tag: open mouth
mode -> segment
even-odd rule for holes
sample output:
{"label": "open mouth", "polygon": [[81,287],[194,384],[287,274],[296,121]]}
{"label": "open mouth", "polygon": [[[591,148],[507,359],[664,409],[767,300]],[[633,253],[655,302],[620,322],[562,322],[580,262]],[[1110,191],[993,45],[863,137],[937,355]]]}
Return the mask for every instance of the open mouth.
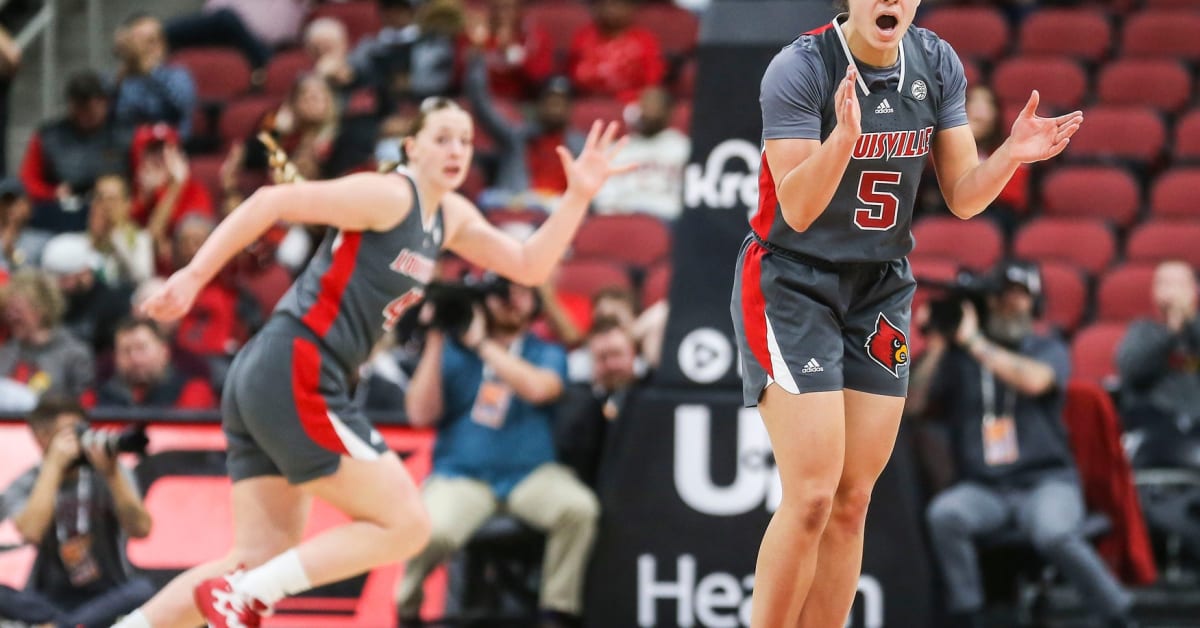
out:
{"label": "open mouth", "polygon": [[898,25],[898,20],[895,16],[886,14],[877,17],[876,24],[880,31],[888,35],[894,33]]}
{"label": "open mouth", "polygon": [[448,166],[444,168],[444,172],[447,176],[454,177],[458,176],[461,173],[462,169],[460,166]]}

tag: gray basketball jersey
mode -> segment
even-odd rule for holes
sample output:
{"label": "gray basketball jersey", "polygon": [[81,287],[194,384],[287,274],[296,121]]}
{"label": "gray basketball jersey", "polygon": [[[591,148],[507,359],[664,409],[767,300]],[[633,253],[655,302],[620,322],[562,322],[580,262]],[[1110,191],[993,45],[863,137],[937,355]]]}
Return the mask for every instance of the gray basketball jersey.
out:
{"label": "gray basketball jersey", "polygon": [[407,171],[398,168],[397,174],[404,177],[413,188],[414,203],[406,218],[388,231],[356,231],[330,230],[309,264],[277,305],[275,313],[291,316],[307,326],[347,370],[353,369],[363,362],[381,335],[393,327],[405,310],[422,300],[425,286],[434,276],[435,264],[443,239],[442,211],[439,207],[429,224],[424,224],[416,187]]}
{"label": "gray basketball jersey", "polygon": [[841,15],[830,24],[803,35],[780,52],[765,73],[762,86],[764,140],[790,138],[825,140],[836,126],[834,94],[850,63],[860,70],[855,92],[860,103],[862,131],[844,174],[828,207],[804,233],[795,231],[784,222],[775,192],[775,179],[763,154],[760,176],[760,203],[750,223],[757,237],[779,248],[830,262],[876,262],[902,258],[912,250],[911,222],[918,186],[937,130],[965,124],[965,83],[961,64],[950,47],[930,31],[911,26],[902,40],[896,67],[881,69],[862,67],[854,60],[838,25]]}

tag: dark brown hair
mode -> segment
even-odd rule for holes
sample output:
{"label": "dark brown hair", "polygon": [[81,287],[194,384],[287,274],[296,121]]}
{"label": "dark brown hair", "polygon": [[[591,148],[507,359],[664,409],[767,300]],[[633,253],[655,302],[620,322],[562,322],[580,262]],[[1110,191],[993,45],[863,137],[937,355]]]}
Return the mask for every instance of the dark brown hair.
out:
{"label": "dark brown hair", "polygon": [[622,324],[620,320],[613,316],[602,316],[593,320],[591,326],[588,331],[588,338],[591,339],[614,330],[619,330],[629,337],[631,342],[633,342],[633,338],[629,331]]}
{"label": "dark brown hair", "polygon": [[28,418],[28,422],[31,428],[39,431],[51,426],[58,417],[64,414],[75,415],[86,419],[86,412],[79,402],[68,397],[52,395],[46,395],[41,399]]}

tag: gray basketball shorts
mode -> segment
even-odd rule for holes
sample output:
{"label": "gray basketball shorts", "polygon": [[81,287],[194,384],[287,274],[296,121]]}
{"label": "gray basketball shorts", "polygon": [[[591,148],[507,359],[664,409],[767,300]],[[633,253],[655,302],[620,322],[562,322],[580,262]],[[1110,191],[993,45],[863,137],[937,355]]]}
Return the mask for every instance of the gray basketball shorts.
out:
{"label": "gray basketball shorts", "polygon": [[767,248],[752,236],[744,242],[737,262],[731,306],[742,371],[744,404],[748,407],[756,406],[764,389],[773,382],[791,394],[849,389],[888,396],[906,397],[909,371],[908,336],[912,300],[916,284],[906,259],[874,263],[839,264],[835,271],[827,261],[820,268],[781,251]]}
{"label": "gray basketball shorts", "polygon": [[351,402],[345,370],[299,322],[276,317],[238,353],[228,373],[222,400],[223,428],[227,441],[227,468],[233,481],[267,475],[282,475],[293,485],[330,475],[337,471],[342,456],[371,460],[388,451],[383,438]]}

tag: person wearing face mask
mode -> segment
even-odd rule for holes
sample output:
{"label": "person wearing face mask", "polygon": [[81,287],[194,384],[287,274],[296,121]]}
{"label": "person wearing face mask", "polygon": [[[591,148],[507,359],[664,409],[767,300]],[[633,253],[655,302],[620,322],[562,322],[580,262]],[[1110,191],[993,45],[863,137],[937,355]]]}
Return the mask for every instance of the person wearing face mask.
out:
{"label": "person wearing face mask", "polygon": [[642,92],[634,112],[630,142],[620,156],[621,163],[638,163],[638,168],[628,174],[612,179],[596,198],[595,208],[598,213],[648,213],[664,220],[672,220],[678,217],[682,210],[683,169],[690,155],[690,140],[684,133],[669,127],[671,104],[670,94],[663,87],[651,87]]}
{"label": "person wearing face mask", "polygon": [[[449,98],[429,98],[423,103],[404,146],[405,165],[386,173],[360,173],[329,181],[309,181],[261,188],[224,219],[184,266],[141,304],[141,313],[161,322],[178,320],[191,308],[202,288],[239,252],[279,221],[331,226],[313,258],[278,305],[263,329],[241,350],[230,367],[222,400],[223,429],[228,443],[227,464],[231,476],[234,546],[228,555],[182,573],[147,604],[117,624],[116,628],[210,625],[214,628],[258,627],[275,603],[290,595],[416,556],[430,539],[431,522],[407,468],[350,398],[350,380],[383,335],[392,329],[409,308],[421,302],[442,248],[525,286],[543,283],[563,256],[597,190],[609,176],[625,169],[612,167],[613,154],[621,148],[616,124],[595,123],[577,159],[562,148],[556,150],[569,183],[557,210],[522,244],[487,222],[472,202],[454,192],[464,182],[473,153],[473,120]],[[348,521],[300,543],[314,495],[345,515]],[[485,342],[473,347],[482,353],[509,353]]]}
{"label": "person wearing face mask", "polygon": [[1036,265],[1013,260],[999,266],[983,313],[968,302],[963,304],[961,323],[952,338],[935,331],[930,334],[924,358],[913,372],[906,411],[910,414],[941,418],[947,423],[959,481],[933,498],[926,512],[932,547],[943,574],[948,608],[956,626],[978,626],[985,600],[974,540],[1015,525],[1028,537],[1042,558],[1057,566],[1107,625],[1117,627],[1136,626],[1129,615],[1133,601],[1081,532],[1086,513],[1080,483],[1062,417],[1070,366],[1068,347],[1059,337],[1034,330],[1035,303],[1042,298],[1040,274]]}

